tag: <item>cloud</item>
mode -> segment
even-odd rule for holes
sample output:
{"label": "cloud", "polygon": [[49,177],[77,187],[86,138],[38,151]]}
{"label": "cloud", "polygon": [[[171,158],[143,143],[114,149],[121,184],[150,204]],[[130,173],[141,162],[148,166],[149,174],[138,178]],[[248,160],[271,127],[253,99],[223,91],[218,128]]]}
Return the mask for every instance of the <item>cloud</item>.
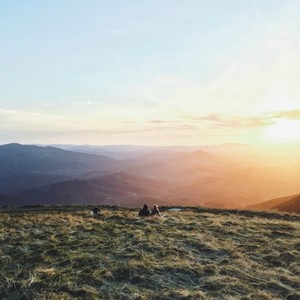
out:
{"label": "cloud", "polygon": [[187,130],[189,131],[194,129],[198,129],[194,127],[189,125],[177,125],[171,126],[162,126],[142,127],[123,129],[98,129],[84,130],[68,131],[68,133],[75,132],[73,133],[84,134],[97,134],[101,135],[120,134],[131,134],[149,132],[161,131],[168,130],[168,131],[172,130],[176,131],[181,130]]}
{"label": "cloud", "polygon": [[148,123],[151,124],[164,124],[168,122],[161,120],[160,120],[149,120]]}
{"label": "cloud", "polygon": [[273,114],[273,117],[276,118],[285,118],[291,120],[300,120],[300,109],[293,109],[295,110],[284,111]]}
{"label": "cloud", "polygon": [[243,129],[261,127],[269,125],[273,123],[273,121],[267,117],[266,116],[260,117],[256,117],[234,116],[228,116],[217,114],[207,114],[209,115],[199,116],[187,116],[186,118],[193,121],[206,121],[210,123],[211,123],[213,128],[221,128],[225,127],[239,129]]}
{"label": "cloud", "polygon": [[12,128],[15,130],[32,130],[39,131],[51,129],[60,130],[63,128],[72,128],[76,124],[75,119],[64,115],[46,113],[15,110],[0,109],[0,120],[1,128],[6,128],[4,129]]}
{"label": "cloud", "polygon": [[46,134],[61,135],[61,134],[80,135],[88,134],[93,135],[105,135],[128,134],[132,134],[163,131],[186,131],[198,129],[195,126],[178,121],[169,121],[157,119],[144,120],[141,122],[133,119],[130,121],[109,122],[106,120],[91,119],[87,116],[83,116],[79,119],[78,117],[74,116],[61,115],[37,112],[33,112],[13,110],[0,109],[0,125],[3,130],[19,132],[42,132]]}
{"label": "cloud", "polygon": [[245,116],[239,115],[231,116],[233,115],[215,114],[209,114],[201,116],[191,115],[187,115],[183,117],[191,121],[201,122],[199,121],[207,122],[211,124],[213,128],[220,128],[224,127],[238,129],[248,129],[267,126],[274,124],[279,119],[300,120],[300,109],[294,109],[296,110],[283,111],[272,113],[264,114],[260,116]]}
{"label": "cloud", "polygon": [[0,119],[1,117],[0,121],[1,120],[4,118],[9,118],[17,113],[17,111],[16,110],[12,110],[0,109]]}
{"label": "cloud", "polygon": [[173,129],[197,129],[194,125],[188,124],[186,124],[182,122],[177,121],[173,121],[155,120],[148,120],[150,121],[146,121],[145,124],[154,125],[161,125],[161,126],[165,125],[164,128]]}

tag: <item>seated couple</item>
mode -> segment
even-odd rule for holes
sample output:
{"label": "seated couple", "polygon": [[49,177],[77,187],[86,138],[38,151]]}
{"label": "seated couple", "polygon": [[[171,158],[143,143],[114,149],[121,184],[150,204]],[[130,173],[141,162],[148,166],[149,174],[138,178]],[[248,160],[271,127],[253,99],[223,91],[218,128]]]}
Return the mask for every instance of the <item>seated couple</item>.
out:
{"label": "seated couple", "polygon": [[160,212],[157,205],[154,205],[153,209],[152,210],[150,214],[150,210],[149,212],[148,208],[147,204],[144,204],[144,207],[140,210],[138,215],[142,217],[151,216],[157,216],[155,215],[159,216],[160,214]]}

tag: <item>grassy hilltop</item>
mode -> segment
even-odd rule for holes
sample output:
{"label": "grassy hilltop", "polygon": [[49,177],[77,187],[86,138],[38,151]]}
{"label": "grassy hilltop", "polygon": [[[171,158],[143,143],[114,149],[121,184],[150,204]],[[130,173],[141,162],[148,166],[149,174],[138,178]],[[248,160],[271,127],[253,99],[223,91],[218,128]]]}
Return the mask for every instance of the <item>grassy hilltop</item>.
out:
{"label": "grassy hilltop", "polygon": [[300,298],[300,216],[253,212],[231,211],[196,208],[185,208],[180,212],[169,212],[166,208],[163,218],[139,219],[136,211],[114,207],[102,207],[102,217],[96,220],[89,215],[90,207],[70,207],[59,207],[6,210],[0,210],[0,299],[181,299],[287,299],[291,300]]}

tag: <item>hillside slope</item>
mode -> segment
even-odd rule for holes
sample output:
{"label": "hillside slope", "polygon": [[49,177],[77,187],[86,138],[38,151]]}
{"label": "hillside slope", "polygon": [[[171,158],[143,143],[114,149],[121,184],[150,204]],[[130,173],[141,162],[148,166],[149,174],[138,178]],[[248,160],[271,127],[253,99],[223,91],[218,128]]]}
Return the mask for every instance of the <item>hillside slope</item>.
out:
{"label": "hillside slope", "polygon": [[16,200],[12,198],[3,194],[0,194],[0,206],[9,205],[11,204]]}
{"label": "hillside slope", "polygon": [[23,204],[79,204],[101,204],[120,205],[130,207],[143,204],[141,199],[144,197],[154,197],[161,195],[161,191],[165,188],[163,184],[152,179],[123,172],[119,172],[87,180],[83,180],[77,179],[39,187],[25,192],[18,196],[21,199]]}
{"label": "hillside slope", "polygon": [[283,212],[296,213],[300,214],[300,194],[296,195],[292,195],[292,196],[278,198],[274,199],[254,205],[248,207],[249,209],[258,210],[272,210],[279,211]]}
{"label": "hillside slope", "polygon": [[6,194],[11,193],[15,193],[44,184],[56,182],[73,178],[84,172],[100,168],[103,172],[111,167],[116,160],[100,155],[85,154],[72,152],[52,147],[43,147],[28,145],[10,144],[0,146],[0,192]]}
{"label": "hillside slope", "polygon": [[101,207],[101,218],[95,219],[88,214],[92,207],[76,207],[35,208],[8,210],[0,210],[0,239],[6,242],[1,244],[0,298],[4,300],[15,299],[101,299],[137,300],[256,299],[272,300],[287,299],[300,299],[300,274],[299,270],[300,252],[299,234],[300,230],[300,216],[254,212],[183,208],[181,212],[171,212],[166,208],[162,210],[164,217],[158,218],[138,218],[136,210],[123,209],[116,207]]}

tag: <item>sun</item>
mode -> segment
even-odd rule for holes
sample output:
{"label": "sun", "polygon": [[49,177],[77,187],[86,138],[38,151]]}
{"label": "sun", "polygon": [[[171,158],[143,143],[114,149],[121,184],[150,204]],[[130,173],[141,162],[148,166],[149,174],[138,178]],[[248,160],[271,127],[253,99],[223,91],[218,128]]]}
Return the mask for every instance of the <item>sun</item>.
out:
{"label": "sun", "polygon": [[279,120],[274,124],[271,125],[264,128],[263,133],[263,137],[267,139],[269,142],[279,144],[284,144],[299,143],[300,141],[300,120],[292,120],[282,119],[284,120]]}

